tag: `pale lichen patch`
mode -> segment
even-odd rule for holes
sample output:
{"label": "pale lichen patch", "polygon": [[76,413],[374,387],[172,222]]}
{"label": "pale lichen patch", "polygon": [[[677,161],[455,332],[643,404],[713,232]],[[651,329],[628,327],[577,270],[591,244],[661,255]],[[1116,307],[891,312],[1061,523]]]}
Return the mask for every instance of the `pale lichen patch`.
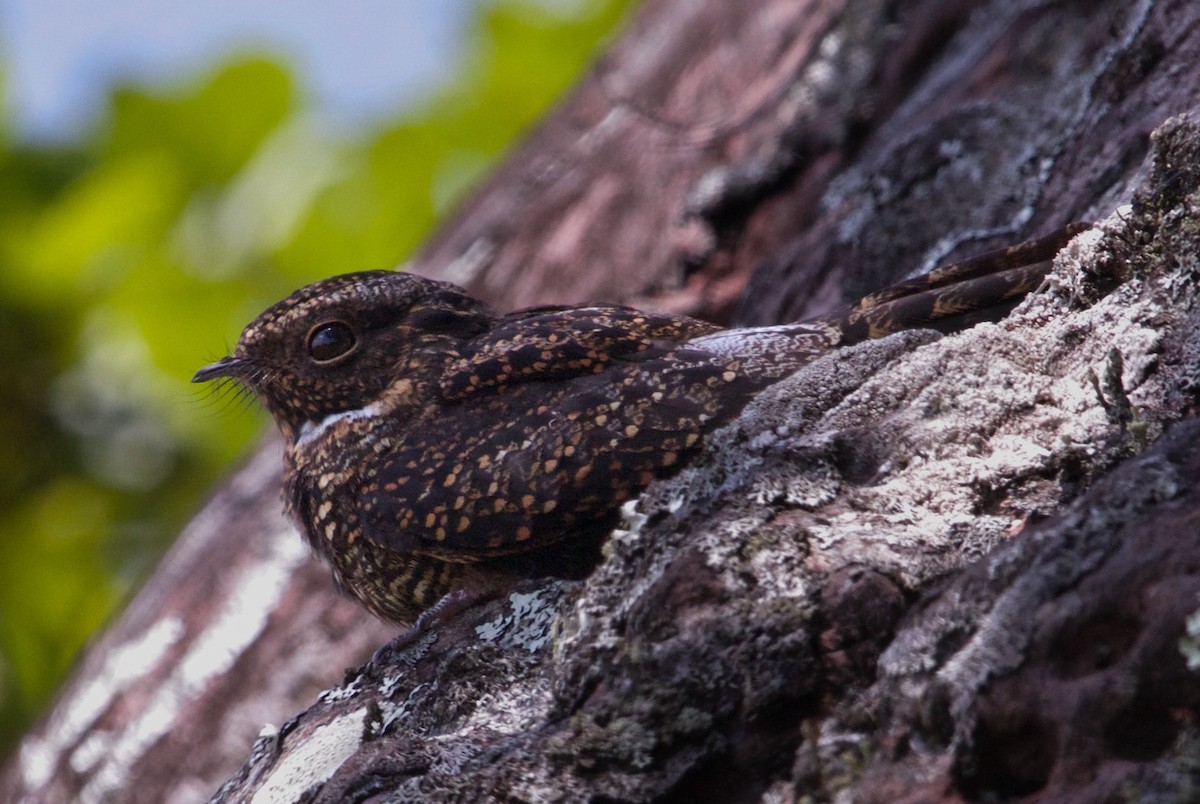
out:
{"label": "pale lichen patch", "polygon": [[346,760],[355,754],[361,745],[367,711],[365,707],[343,715],[314,730],[297,749],[286,755],[251,799],[252,804],[288,804],[300,800],[303,794],[314,785],[328,780]]}

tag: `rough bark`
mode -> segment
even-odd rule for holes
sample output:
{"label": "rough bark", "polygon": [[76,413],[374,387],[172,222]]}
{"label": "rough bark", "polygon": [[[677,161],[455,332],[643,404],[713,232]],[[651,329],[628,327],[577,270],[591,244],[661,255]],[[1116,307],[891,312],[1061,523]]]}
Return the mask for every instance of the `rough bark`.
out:
{"label": "rough bark", "polygon": [[602,566],[584,583],[530,581],[508,598],[468,610],[382,662],[361,667],[288,720],[389,634],[332,593],[279,516],[272,444],[217,494],[124,617],[92,649],[55,708],[23,743],[0,788],[16,799],[90,794],[132,801],[203,797],[231,773],[219,800],[265,799],[742,800],[1182,800],[1196,796],[1200,578],[1200,426],[1192,420],[1200,358],[1197,300],[1200,174],[1200,116],[1191,116],[1200,80],[1200,8],[1185,2],[704,2],[652,0],[589,78],[431,241],[413,269],[462,282],[503,306],[603,297],[761,324],[804,316],[955,256],[1015,242],[1078,217],[1103,221],[1064,250],[1046,287],[1002,322],[948,337],[909,332],[832,354],[766,392],[683,473],[648,490],[609,542]]}

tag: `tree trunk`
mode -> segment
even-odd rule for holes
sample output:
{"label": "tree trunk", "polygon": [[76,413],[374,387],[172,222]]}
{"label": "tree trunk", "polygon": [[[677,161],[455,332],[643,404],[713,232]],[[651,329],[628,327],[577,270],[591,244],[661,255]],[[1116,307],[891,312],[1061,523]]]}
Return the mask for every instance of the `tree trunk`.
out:
{"label": "tree trunk", "polygon": [[502,307],[603,298],[752,325],[796,320],[952,259],[1043,234],[1074,219],[1101,221],[1062,251],[1048,282],[1005,320],[946,337],[913,331],[837,351],[766,391],[679,476],[650,487],[608,543],[602,565],[586,582],[529,581],[511,595],[453,617],[386,661],[341,674],[394,634],[335,594],[278,511],[278,443],[270,442],[214,496],[121,619],[92,647],[53,709],[24,740],[0,787],[13,800],[190,800],[218,792],[218,800],[343,801],[390,794],[398,799],[510,800],[929,801],[1021,798],[1040,801],[1179,800],[1196,797],[1200,681],[1200,424],[1192,419],[1200,373],[1200,213],[1200,5],[1179,0],[1052,2],[650,0],[590,76],[470,199],[415,260],[413,271],[458,282]]}

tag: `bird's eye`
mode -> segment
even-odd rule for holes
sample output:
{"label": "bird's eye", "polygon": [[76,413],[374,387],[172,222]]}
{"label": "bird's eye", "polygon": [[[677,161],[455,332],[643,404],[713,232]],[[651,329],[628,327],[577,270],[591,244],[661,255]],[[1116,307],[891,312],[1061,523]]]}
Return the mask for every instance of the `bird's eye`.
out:
{"label": "bird's eye", "polygon": [[340,321],[333,321],[319,324],[310,331],[307,343],[308,353],[313,360],[319,363],[326,363],[345,356],[355,348],[357,341],[353,332],[348,325]]}

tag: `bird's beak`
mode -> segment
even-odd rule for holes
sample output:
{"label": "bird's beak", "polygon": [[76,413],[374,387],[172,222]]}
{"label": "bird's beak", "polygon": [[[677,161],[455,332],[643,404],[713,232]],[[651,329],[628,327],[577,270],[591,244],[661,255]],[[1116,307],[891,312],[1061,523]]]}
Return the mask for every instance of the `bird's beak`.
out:
{"label": "bird's beak", "polygon": [[232,356],[228,356],[202,368],[196,372],[191,381],[195,383],[206,382],[217,378],[226,377],[238,379],[245,365],[244,361]]}

